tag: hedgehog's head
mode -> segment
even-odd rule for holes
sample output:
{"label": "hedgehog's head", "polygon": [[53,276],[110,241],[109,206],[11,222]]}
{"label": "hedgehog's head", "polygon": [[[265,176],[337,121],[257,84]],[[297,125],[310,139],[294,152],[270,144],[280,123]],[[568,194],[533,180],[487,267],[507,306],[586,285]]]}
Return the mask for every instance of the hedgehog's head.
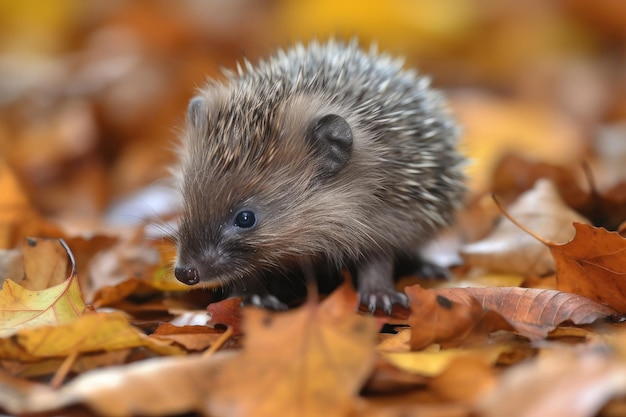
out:
{"label": "hedgehog's head", "polygon": [[339,261],[346,251],[359,252],[353,236],[367,240],[368,228],[360,194],[371,194],[372,190],[351,186],[350,177],[365,175],[356,167],[363,166],[354,145],[360,128],[351,125],[349,116],[316,98],[300,95],[271,99],[256,97],[251,93],[229,91],[219,84],[214,84],[190,102],[187,128],[181,150],[180,184],[184,201],[178,239],[178,253],[175,271],[176,278],[186,284],[208,283],[212,285],[228,285],[264,271],[288,268],[305,258],[322,257]]}

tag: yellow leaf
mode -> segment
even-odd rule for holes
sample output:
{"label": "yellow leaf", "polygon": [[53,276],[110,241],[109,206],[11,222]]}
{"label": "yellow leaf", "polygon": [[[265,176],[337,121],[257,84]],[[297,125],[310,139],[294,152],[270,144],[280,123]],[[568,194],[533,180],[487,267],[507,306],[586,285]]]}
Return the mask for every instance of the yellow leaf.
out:
{"label": "yellow leaf", "polygon": [[[27,289],[10,280],[5,281],[0,292],[0,337],[5,337],[15,334],[20,328],[33,327],[55,324],[61,324],[73,322],[81,315],[85,308],[83,299],[75,272],[72,272],[71,276],[63,282],[50,288],[35,291]],[[44,252],[50,250],[49,245],[39,246]],[[30,256],[39,256],[39,252],[33,251]],[[67,254],[73,259],[72,255],[66,246]],[[72,270],[75,271],[75,266],[72,261]]]}
{"label": "yellow leaf", "polygon": [[497,345],[484,348],[470,349],[450,349],[439,351],[399,352],[380,352],[384,358],[395,366],[405,371],[425,376],[433,377],[439,375],[447,369],[451,362],[461,357],[473,357],[481,359],[487,365],[493,365],[503,353],[511,351],[511,347],[504,345]]}
{"label": "yellow leaf", "polygon": [[102,351],[110,351],[138,347],[145,347],[159,354],[166,355],[173,355],[182,354],[183,350],[175,346],[171,342],[150,338],[129,323],[123,313],[90,313],[84,315],[74,322],[69,324],[22,329],[13,337],[0,340],[0,358],[5,359],[33,360],[42,358],[65,357],[74,353],[84,353]]}

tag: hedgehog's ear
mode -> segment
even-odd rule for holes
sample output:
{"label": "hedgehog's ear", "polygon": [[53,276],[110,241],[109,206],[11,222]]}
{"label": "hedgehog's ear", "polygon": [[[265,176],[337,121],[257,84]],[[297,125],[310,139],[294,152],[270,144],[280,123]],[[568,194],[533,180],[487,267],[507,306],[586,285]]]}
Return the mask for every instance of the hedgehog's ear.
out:
{"label": "hedgehog's ear", "polygon": [[200,96],[196,96],[190,100],[187,116],[188,124],[192,127],[202,129],[202,128],[206,122],[206,110],[207,112],[206,99]]}
{"label": "hedgehog's ear", "polygon": [[350,158],[352,150],[353,140],[352,130],[346,120],[340,116],[333,114],[328,114],[312,121],[307,131],[307,139],[311,144],[321,157],[321,167],[323,176],[332,176],[336,174],[346,165]]}

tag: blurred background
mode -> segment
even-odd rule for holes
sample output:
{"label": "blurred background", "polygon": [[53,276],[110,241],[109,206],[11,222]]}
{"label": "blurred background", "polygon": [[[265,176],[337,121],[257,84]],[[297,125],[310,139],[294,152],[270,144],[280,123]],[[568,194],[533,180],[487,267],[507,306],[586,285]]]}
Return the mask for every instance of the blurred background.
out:
{"label": "blurred background", "polygon": [[[146,188],[165,183],[173,160],[172,146],[184,121],[187,102],[207,77],[219,77],[221,68],[232,68],[244,57],[254,61],[294,42],[333,37],[341,39],[358,38],[364,47],[377,42],[379,49],[406,57],[406,64],[430,75],[436,88],[447,90],[453,110],[465,127],[464,150],[472,157],[471,182],[475,195],[488,191],[491,172],[504,156],[513,154],[562,166],[578,166],[583,160],[591,164],[600,186],[609,187],[624,178],[626,143],[626,2],[618,0],[357,0],[348,1],[230,0],[131,1],[127,0],[0,0],[0,171],[5,177],[0,193],[10,193],[7,176],[19,183],[32,207],[47,218],[95,225],[105,219],[118,224],[132,213],[140,219],[151,214],[124,204],[140,195],[150,201]],[[161,211],[156,200],[151,209]]]}

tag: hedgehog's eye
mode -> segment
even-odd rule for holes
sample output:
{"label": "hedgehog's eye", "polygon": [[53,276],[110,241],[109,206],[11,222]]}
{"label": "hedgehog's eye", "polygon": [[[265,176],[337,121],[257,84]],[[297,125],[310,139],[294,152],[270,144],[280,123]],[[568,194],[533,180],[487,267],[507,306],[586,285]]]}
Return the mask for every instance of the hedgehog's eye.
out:
{"label": "hedgehog's eye", "polygon": [[257,221],[255,213],[249,210],[242,210],[235,216],[235,220],[234,222],[237,227],[246,229],[251,228],[255,225]]}

